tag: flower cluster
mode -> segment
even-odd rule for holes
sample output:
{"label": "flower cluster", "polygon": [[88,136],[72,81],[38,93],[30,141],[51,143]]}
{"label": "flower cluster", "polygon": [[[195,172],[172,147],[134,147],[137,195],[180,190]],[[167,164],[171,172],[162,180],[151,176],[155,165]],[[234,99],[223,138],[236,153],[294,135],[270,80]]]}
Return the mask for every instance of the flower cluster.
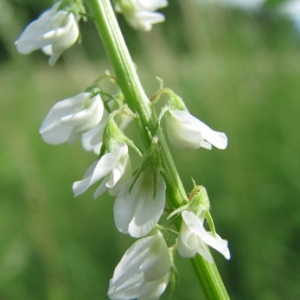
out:
{"label": "flower cluster", "polygon": [[[96,199],[107,190],[112,195],[116,196],[114,207],[114,220],[118,230],[135,238],[140,238],[125,254],[115,271],[108,294],[111,299],[157,299],[167,286],[172,270],[173,252],[169,251],[162,234],[159,230],[155,229],[166,207],[166,186],[160,164],[160,154],[159,139],[155,136],[150,147],[143,152],[124,134],[124,117],[120,123],[115,120],[116,116],[124,113],[136,117],[122,102],[123,96],[118,99],[118,109],[111,112],[104,108],[108,106],[106,101],[101,96],[100,88],[60,101],[54,105],[41,125],[40,132],[45,142],[52,144],[59,144],[65,142],[74,143],[76,139],[81,138],[84,149],[88,151],[93,151],[98,155],[98,159],[88,168],[81,180],[74,182],[73,191],[75,196],[81,195],[94,184],[101,181],[93,194]],[[198,253],[210,263],[213,263],[213,258],[208,250],[207,245],[219,251],[226,259],[230,258],[227,242],[215,233],[214,226],[210,224],[211,231],[206,231],[203,224],[205,219],[211,220],[209,212],[209,201],[204,188],[195,187],[191,194],[190,200],[187,205],[171,213],[170,218],[180,213],[182,221],[176,248],[181,256],[190,258]],[[212,145],[220,149],[227,148],[227,139],[225,134],[213,130],[189,113],[183,105],[179,97],[172,93],[170,100],[162,110],[170,142],[176,147],[186,149],[195,149],[200,147],[211,149]],[[142,164],[133,173],[129,154],[131,148],[142,157]],[[109,101],[116,100],[116,96],[111,95]]]}
{"label": "flower cluster", "polygon": [[[166,200],[167,182],[161,162],[162,158],[159,130],[164,126],[171,144],[180,149],[216,148],[223,149],[227,148],[227,138],[224,133],[215,131],[189,113],[182,99],[170,90],[161,88],[152,99],[159,100],[161,94],[165,93],[169,96],[166,105],[161,108],[155,132],[148,132],[147,138],[152,142],[141,150],[126,133],[126,127],[133,118],[140,127],[143,127],[138,115],[129,109],[126,97],[119,91],[115,94],[102,91],[99,81],[95,81],[87,90],[75,96],[58,102],[52,107],[42,123],[40,133],[45,142],[56,145],[66,142],[72,144],[80,138],[85,150],[94,152],[98,157],[87,169],[82,179],[73,183],[73,191],[75,196],[81,195],[97,182],[99,184],[94,193],[96,199],[106,191],[115,196],[114,211],[114,219],[117,229],[122,233],[138,239],[126,252],[115,270],[109,286],[108,295],[111,299],[158,299],[167,287],[174,269],[174,257],[177,249],[179,254],[184,257],[192,257],[198,253],[209,263],[213,263],[213,258],[207,246],[212,247],[223,255],[226,259],[230,258],[227,242],[216,233],[209,210],[209,200],[204,188],[195,185],[185,205],[179,208],[167,207]],[[36,21],[28,26],[16,43],[18,50],[25,54],[39,48],[50,56],[49,64],[54,64],[63,51],[72,45],[78,38],[78,24],[80,13],[84,10],[79,0],[57,2]],[[167,1],[118,0],[116,10],[122,11],[133,27],[150,31],[152,24],[162,20],[161,15],[153,11],[168,4]],[[168,247],[164,234],[174,222],[164,228],[158,224],[164,211],[172,211],[167,219],[180,218],[181,228],[179,233],[172,232],[178,235],[174,245]],[[130,158],[133,151],[140,159],[133,165]],[[204,220],[207,220],[210,231],[205,230]],[[155,108],[155,100],[150,104]]]}

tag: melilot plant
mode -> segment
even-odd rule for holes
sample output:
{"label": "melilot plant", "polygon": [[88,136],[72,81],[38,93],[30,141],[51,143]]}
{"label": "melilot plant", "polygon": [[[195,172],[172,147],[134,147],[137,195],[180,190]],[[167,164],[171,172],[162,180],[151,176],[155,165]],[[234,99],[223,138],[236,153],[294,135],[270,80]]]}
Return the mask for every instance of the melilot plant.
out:
{"label": "melilot plant", "polygon": [[[74,182],[73,191],[75,196],[82,194],[93,185],[99,185],[95,188],[94,197],[98,198],[106,191],[115,196],[114,211],[114,219],[117,229],[122,233],[137,239],[125,253],[115,270],[109,284],[108,295],[109,299],[159,299],[170,281],[174,286],[175,260],[177,254],[192,259],[197,276],[205,294],[208,299],[229,299],[208,246],[220,252],[226,259],[231,258],[227,241],[221,238],[216,232],[210,212],[210,204],[205,187],[195,185],[188,198],[169,150],[168,142],[176,148],[192,150],[202,148],[211,150],[212,146],[224,150],[227,146],[227,137],[224,132],[215,131],[192,115],[188,110],[183,100],[171,90],[161,87],[150,99],[146,96],[125,43],[115,16],[115,12],[122,14],[132,28],[143,31],[150,31],[153,25],[164,21],[164,15],[156,10],[167,6],[167,0],[117,0],[112,3],[108,0],[63,0],[57,2],[36,20],[29,24],[16,42],[17,50],[24,55],[38,49],[50,56],[49,64],[54,65],[61,55],[78,40],[80,21],[88,17],[94,20],[115,72],[114,79],[118,91],[115,95],[102,90],[97,80],[83,92],[73,97],[57,102],[46,116],[40,128],[40,133],[45,142],[50,144],[73,143],[80,138],[85,150],[96,153],[96,159],[88,168],[82,179]],[[144,144],[137,146],[136,142],[126,136],[126,125],[134,119]],[[166,94],[167,100],[157,116],[155,107],[162,94]],[[159,222],[164,213],[168,215],[167,224],[163,226]],[[132,164],[130,158],[133,152],[138,155],[138,163]],[[166,127],[167,140],[161,127]],[[207,221],[209,231],[203,225]]]}

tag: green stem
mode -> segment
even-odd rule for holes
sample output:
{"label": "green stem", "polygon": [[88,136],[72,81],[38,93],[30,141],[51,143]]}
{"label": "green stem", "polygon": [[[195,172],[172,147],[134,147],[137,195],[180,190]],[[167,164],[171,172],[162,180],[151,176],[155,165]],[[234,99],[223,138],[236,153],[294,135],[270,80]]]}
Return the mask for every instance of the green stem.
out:
{"label": "green stem", "polygon": [[[153,134],[158,135],[161,147],[162,159],[162,166],[164,170],[164,177],[167,187],[168,201],[171,208],[177,208],[186,203],[187,196],[181,180],[178,173],[164,136],[160,128],[157,129],[158,120],[154,110],[141,84],[134,65],[121,32],[111,5],[110,0],[86,0],[93,15],[95,23],[107,52],[116,75],[118,83],[130,109],[139,115],[142,124],[145,131],[145,136],[148,136],[146,128]],[[206,296],[210,300],[223,300],[229,298],[218,271],[215,264],[210,264],[204,260],[201,256],[197,255],[192,261],[197,276]],[[148,139],[148,146],[152,142]]]}

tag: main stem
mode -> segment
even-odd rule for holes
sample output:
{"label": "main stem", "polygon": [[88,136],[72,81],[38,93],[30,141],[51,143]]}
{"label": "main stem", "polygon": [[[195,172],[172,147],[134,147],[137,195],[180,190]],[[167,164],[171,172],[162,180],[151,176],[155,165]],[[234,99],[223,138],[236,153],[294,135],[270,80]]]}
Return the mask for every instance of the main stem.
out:
{"label": "main stem", "polygon": [[[117,79],[119,85],[130,109],[139,115],[142,124],[145,131],[145,136],[148,136],[147,129],[154,135],[158,135],[161,147],[162,159],[162,166],[164,170],[164,177],[167,187],[168,200],[171,208],[177,208],[186,203],[187,196],[167,144],[164,136],[161,130],[157,126],[157,117],[142,86],[134,65],[121,32],[111,5],[110,0],[87,0],[94,18],[95,23],[114,69]],[[224,300],[229,298],[219,273],[215,264],[210,264],[200,256],[198,255],[191,260],[196,274],[206,296],[210,300]],[[150,145],[150,138],[148,142]]]}

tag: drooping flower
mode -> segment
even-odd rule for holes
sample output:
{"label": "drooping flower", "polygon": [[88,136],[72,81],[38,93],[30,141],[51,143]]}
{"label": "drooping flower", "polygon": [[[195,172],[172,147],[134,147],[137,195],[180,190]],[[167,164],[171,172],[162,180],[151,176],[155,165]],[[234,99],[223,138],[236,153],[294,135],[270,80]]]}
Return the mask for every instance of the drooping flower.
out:
{"label": "drooping flower", "polygon": [[104,105],[99,95],[94,96],[93,94],[85,92],[72,97],[58,102],[53,106],[43,122],[39,131],[44,141],[50,144],[60,144],[66,142],[73,143],[80,135],[94,127],[101,121],[103,115]]}
{"label": "drooping flower", "polygon": [[135,242],[126,252],[117,266],[115,270],[109,286],[108,295],[110,299],[122,299],[153,300],[158,299],[164,291],[169,281],[169,274],[171,266],[171,260],[170,253],[162,235],[159,231],[157,234],[149,237],[143,238]]}
{"label": "drooping flower", "polygon": [[82,144],[83,148],[87,151],[92,151],[96,154],[99,154],[103,141],[103,135],[106,124],[108,120],[109,115],[107,111],[105,109],[103,115],[103,116],[100,122],[93,128],[82,135]]}
{"label": "drooping flower", "polygon": [[133,237],[142,237],[149,233],[157,223],[163,212],[165,205],[165,195],[166,185],[162,177],[159,173],[155,175],[150,167],[143,170],[133,185],[134,179],[120,189],[116,198],[114,206],[114,218],[116,226],[120,232],[131,235]]}
{"label": "drooping flower", "polygon": [[122,13],[127,21],[129,25],[135,29],[143,31],[149,31],[152,29],[152,25],[158,23],[163,22],[165,19],[164,15],[155,11],[160,8],[162,8],[168,5],[167,0],[118,0],[115,7],[117,12]]}
{"label": "drooping flower", "polygon": [[73,183],[73,190],[75,197],[85,192],[90,186],[103,179],[100,185],[96,190],[94,194],[94,198],[98,197],[107,189],[109,189],[111,194],[115,194],[119,187],[130,179],[131,175],[131,166],[128,151],[128,147],[126,143],[122,141],[116,141],[112,143],[110,151],[102,156],[99,160],[93,163],[88,169],[84,175],[83,179],[79,181]]}
{"label": "drooping flower", "polygon": [[[82,144],[83,148],[87,151],[93,151],[97,156],[100,152],[101,147],[103,143],[103,135],[109,118],[109,114],[104,108],[103,116],[100,123],[96,126],[82,135]],[[132,118],[125,115],[120,115],[116,116],[119,129],[123,131],[132,120]]]}
{"label": "drooping flower", "polygon": [[224,240],[218,235],[211,232],[206,231],[203,225],[204,217],[200,216],[196,216],[193,212],[189,211],[185,211],[181,214],[183,218],[181,228],[179,235],[178,242],[178,251],[181,256],[188,258],[195,256],[197,252],[199,254],[210,263],[213,263],[213,259],[207,247],[207,245],[213,248],[222,254],[226,259],[230,259],[230,253],[228,247],[228,242]]}
{"label": "drooping flower", "polygon": [[63,52],[74,44],[77,40],[79,36],[78,21],[80,20],[73,13],[65,10],[60,10],[61,1],[54,4],[50,9],[45,11],[39,18],[28,25],[15,43],[18,51],[23,54],[28,54],[35,50],[40,49],[46,54],[50,56],[49,61],[49,65],[54,65]]}
{"label": "drooping flower", "polygon": [[212,145],[220,149],[225,149],[227,146],[227,138],[225,134],[221,132],[215,131],[209,127],[204,123],[193,116],[186,110],[176,110],[170,109],[165,113],[166,127],[168,136],[171,143],[176,147],[180,149],[197,149],[201,147],[208,149],[212,149]]}

